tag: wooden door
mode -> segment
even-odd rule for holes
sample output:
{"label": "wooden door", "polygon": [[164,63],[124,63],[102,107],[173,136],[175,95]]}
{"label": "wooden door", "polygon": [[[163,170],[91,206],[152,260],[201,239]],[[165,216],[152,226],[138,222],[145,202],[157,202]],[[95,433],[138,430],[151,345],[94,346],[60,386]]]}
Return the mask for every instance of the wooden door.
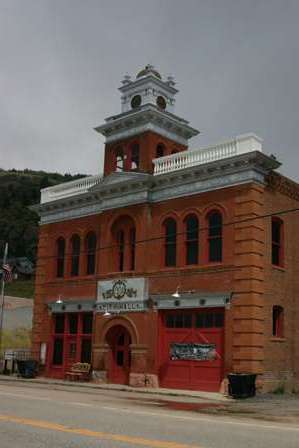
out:
{"label": "wooden door", "polygon": [[131,361],[130,352],[130,348],[131,340],[130,336],[128,332],[124,327],[119,326],[114,329],[111,339],[111,354],[110,373],[109,378],[112,383],[121,384],[128,384],[129,380],[130,366]]}

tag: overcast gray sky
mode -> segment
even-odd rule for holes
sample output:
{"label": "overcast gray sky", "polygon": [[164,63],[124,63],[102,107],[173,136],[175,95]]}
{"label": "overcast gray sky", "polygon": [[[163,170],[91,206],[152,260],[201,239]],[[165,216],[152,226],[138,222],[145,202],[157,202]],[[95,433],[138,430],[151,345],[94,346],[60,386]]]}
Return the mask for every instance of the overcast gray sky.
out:
{"label": "overcast gray sky", "polygon": [[72,0],[0,0],[0,168],[26,168],[75,173],[80,172],[94,174],[101,171],[104,139],[92,129],[104,121],[105,117],[120,112],[120,99],[118,88],[125,72],[133,75],[147,63],[153,63],[163,75],[174,74],[179,91],[177,97],[176,114],[189,120],[191,125],[199,129],[202,134],[189,142],[192,148],[213,144],[234,136],[252,131],[264,138],[264,151],[276,154],[283,163],[282,172],[298,180],[299,79],[299,0]]}

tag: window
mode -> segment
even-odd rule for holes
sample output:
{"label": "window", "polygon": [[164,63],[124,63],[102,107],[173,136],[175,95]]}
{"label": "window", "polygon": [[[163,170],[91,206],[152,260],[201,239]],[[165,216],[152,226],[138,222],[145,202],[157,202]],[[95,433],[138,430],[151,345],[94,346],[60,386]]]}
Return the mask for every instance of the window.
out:
{"label": "window", "polygon": [[85,334],[91,334],[92,332],[93,318],[93,314],[91,313],[84,313],[82,317],[82,333]]}
{"label": "window", "polygon": [[202,312],[197,314],[196,313],[196,317],[195,324],[196,328],[222,328],[224,325],[224,313],[222,312]]}
{"label": "window", "polygon": [[140,168],[139,167],[139,145],[137,144],[133,144],[131,150],[131,168],[132,170]]}
{"label": "window", "polygon": [[64,332],[64,314],[57,314],[55,317],[55,334],[63,334]]}
{"label": "window", "polygon": [[59,238],[57,241],[56,245],[57,247],[57,258],[56,273],[57,277],[63,277],[64,275],[65,254],[65,242],[64,238]]}
{"label": "window", "polygon": [[54,341],[53,353],[53,357],[52,361],[53,365],[62,365],[63,361],[63,339],[61,338],[55,338]]}
{"label": "window", "polygon": [[91,275],[95,273],[95,269],[96,251],[96,246],[97,242],[96,235],[92,232],[87,235],[86,240],[86,271],[87,275]]}
{"label": "window", "polygon": [[186,238],[185,242],[186,246],[186,265],[198,264],[198,245],[199,241],[198,238],[199,226],[197,216],[191,215],[186,218],[185,224],[186,228]]}
{"label": "window", "polygon": [[125,246],[124,231],[120,229],[117,235],[118,245],[118,267],[120,272],[122,272],[124,269],[124,252]]}
{"label": "window", "polygon": [[272,311],[272,335],[276,337],[283,337],[284,335],[284,330],[283,326],[284,322],[284,312],[283,307],[276,305],[274,305]]}
{"label": "window", "polygon": [[164,146],[162,144],[158,144],[156,148],[156,158],[163,157],[164,155]]}
{"label": "window", "polygon": [[222,262],[222,216],[219,212],[215,211],[216,212],[211,212],[208,216],[208,262]]}
{"label": "window", "polygon": [[167,314],[166,317],[166,327],[169,328],[191,328],[192,326],[192,314],[181,313],[179,314]]}
{"label": "window", "polygon": [[72,250],[71,255],[71,276],[77,276],[79,275],[79,271],[80,251],[80,237],[77,235],[73,235],[71,239],[71,246]]}
{"label": "window", "polygon": [[169,267],[174,266],[176,266],[176,234],[177,232],[176,227],[176,222],[173,218],[169,218],[165,221],[164,225],[165,231],[165,266]]}
{"label": "window", "polygon": [[72,334],[77,334],[78,330],[78,314],[69,314],[68,318],[69,326],[69,333]]}
{"label": "window", "polygon": [[282,248],[283,230],[283,223],[280,219],[276,218],[272,218],[272,264],[278,266],[282,266],[283,264],[283,252]]}
{"label": "window", "polygon": [[82,339],[81,346],[81,362],[88,363],[92,362],[91,361],[91,339],[89,338],[87,339]]}
{"label": "window", "polygon": [[131,228],[130,231],[130,269],[133,270],[135,269],[135,255],[136,237],[136,232],[135,228]]}
{"label": "window", "polygon": [[116,170],[117,172],[124,171],[124,154],[122,148],[118,148],[116,151]]}

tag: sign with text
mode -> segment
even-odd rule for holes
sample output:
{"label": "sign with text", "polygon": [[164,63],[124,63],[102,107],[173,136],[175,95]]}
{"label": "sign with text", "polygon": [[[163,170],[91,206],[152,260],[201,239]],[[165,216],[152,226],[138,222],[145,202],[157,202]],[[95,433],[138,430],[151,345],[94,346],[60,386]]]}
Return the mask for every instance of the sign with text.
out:
{"label": "sign with text", "polygon": [[216,359],[216,348],[215,344],[210,344],[188,343],[172,343],[170,346],[170,360],[187,360],[204,361],[208,360],[212,361]]}
{"label": "sign with text", "polygon": [[144,278],[128,278],[124,279],[117,279],[109,281],[98,281],[97,301],[96,306],[98,312],[113,312],[111,313],[126,312],[143,311],[147,308],[148,292],[148,281]]}

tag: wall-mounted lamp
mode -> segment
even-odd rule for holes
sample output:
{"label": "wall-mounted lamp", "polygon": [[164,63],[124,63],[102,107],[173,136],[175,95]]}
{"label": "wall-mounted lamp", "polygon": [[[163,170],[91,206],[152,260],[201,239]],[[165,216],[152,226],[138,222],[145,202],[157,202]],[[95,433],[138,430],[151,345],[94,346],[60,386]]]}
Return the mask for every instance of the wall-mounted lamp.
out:
{"label": "wall-mounted lamp", "polygon": [[175,292],[175,293],[172,294],[172,297],[176,298],[180,298],[179,287],[178,285]]}
{"label": "wall-mounted lamp", "polygon": [[61,298],[61,295],[59,295],[58,298],[55,303],[58,304],[63,304],[63,302]]}
{"label": "wall-mounted lamp", "polygon": [[102,315],[105,317],[110,317],[111,315],[111,314],[108,310],[106,306],[105,311],[106,312]]}

